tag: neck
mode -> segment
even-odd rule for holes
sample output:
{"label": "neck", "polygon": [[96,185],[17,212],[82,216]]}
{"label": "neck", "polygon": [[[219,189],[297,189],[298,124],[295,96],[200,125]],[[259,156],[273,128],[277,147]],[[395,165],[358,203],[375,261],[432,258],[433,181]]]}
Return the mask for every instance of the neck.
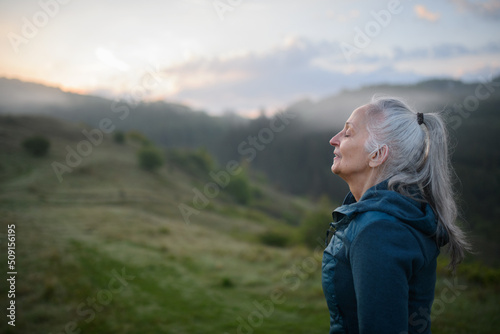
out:
{"label": "neck", "polygon": [[377,184],[378,179],[377,175],[372,168],[372,171],[367,176],[363,177],[359,177],[359,176],[355,178],[350,180],[346,180],[351,192],[356,200],[359,201],[367,190]]}

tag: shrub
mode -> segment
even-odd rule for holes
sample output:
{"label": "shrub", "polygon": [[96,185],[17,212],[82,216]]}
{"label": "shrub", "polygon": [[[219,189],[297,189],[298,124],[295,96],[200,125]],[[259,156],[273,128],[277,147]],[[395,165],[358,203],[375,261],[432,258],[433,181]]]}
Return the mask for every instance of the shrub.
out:
{"label": "shrub", "polygon": [[182,168],[184,171],[196,176],[203,178],[207,176],[210,171],[214,169],[215,163],[213,158],[205,148],[201,148],[196,150],[176,149],[170,149],[167,154],[168,160],[172,163]]}
{"label": "shrub", "polygon": [[281,232],[272,231],[268,231],[266,232],[265,232],[260,235],[260,239],[261,243],[268,246],[279,247],[286,247],[289,243],[290,239],[289,236]]}
{"label": "shrub", "polygon": [[50,147],[50,143],[49,140],[42,136],[32,136],[32,137],[25,139],[22,143],[22,145],[26,151],[27,151],[34,156],[39,157],[45,156],[47,154]]}
{"label": "shrub", "polygon": [[231,288],[235,286],[234,282],[229,278],[226,277],[221,280],[221,286],[225,288]]}
{"label": "shrub", "polygon": [[214,161],[212,157],[208,151],[204,148],[200,148],[191,155],[191,159],[195,166],[201,170],[207,172],[213,169],[214,163]]}
{"label": "shrub", "polygon": [[125,134],[121,131],[116,131],[113,136],[115,142],[119,144],[124,144],[125,140]]}
{"label": "shrub", "polygon": [[492,268],[485,265],[479,262],[474,262],[470,263],[462,263],[458,268],[458,273],[465,277],[468,281],[485,286],[493,286],[500,287],[500,269],[496,268]]}
{"label": "shrub", "polygon": [[139,162],[140,167],[146,170],[151,171],[155,170],[162,166],[164,162],[163,155],[162,151],[156,148],[151,146],[141,148],[138,152],[138,156]]}
{"label": "shrub", "polygon": [[227,191],[230,195],[234,197],[237,202],[241,204],[247,204],[251,201],[252,197],[252,189],[249,182],[248,178],[243,170],[239,174],[232,176],[230,181],[227,187]]}
{"label": "shrub", "polygon": [[143,145],[143,146],[147,146],[152,145],[152,143],[145,135],[138,131],[132,130],[127,133],[128,138],[133,141]]}
{"label": "shrub", "polygon": [[332,220],[330,213],[322,211],[318,211],[310,213],[306,216],[302,224],[301,229],[301,237],[304,244],[312,249],[316,247],[320,244],[319,239],[325,239],[326,235],[326,231],[329,229],[329,225]]}
{"label": "shrub", "polygon": [[325,195],[324,196],[319,199],[319,204],[317,208],[306,215],[301,225],[300,230],[301,238],[305,245],[313,249],[323,242],[318,240],[324,240],[326,236],[326,231],[329,229],[330,225],[329,225],[332,220],[331,210],[333,206]]}

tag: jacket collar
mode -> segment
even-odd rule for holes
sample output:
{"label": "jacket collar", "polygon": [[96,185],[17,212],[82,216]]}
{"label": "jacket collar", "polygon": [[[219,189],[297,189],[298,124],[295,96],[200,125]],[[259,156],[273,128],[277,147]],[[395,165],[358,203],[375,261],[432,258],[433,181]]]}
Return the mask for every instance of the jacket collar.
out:
{"label": "jacket collar", "polygon": [[[335,223],[339,222],[346,216],[352,216],[357,210],[356,206],[351,204],[358,203],[351,192],[349,192],[344,199],[343,204],[332,212],[332,218]],[[388,190],[388,180],[384,180],[368,189],[363,195],[359,202],[361,202],[367,197],[371,197],[372,193],[376,192],[380,190]]]}

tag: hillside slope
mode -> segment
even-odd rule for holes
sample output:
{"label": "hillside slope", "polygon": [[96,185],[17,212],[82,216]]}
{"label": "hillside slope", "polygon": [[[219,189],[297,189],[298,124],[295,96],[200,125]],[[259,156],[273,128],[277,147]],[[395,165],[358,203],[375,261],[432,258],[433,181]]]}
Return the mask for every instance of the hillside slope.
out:
{"label": "hillside slope", "polygon": [[[240,206],[222,193],[187,223],[179,212],[180,202],[193,206],[193,188],[204,189],[207,180],[190,175],[177,166],[169,164],[154,173],[141,170],[136,161],[137,144],[120,145],[107,138],[59,182],[51,166],[54,161],[64,162],[68,146],[76,149],[83,138],[80,127],[42,117],[1,117],[0,132],[2,137],[1,162],[0,212],[3,226],[15,224],[17,240],[16,327],[12,328],[3,321],[0,327],[4,333],[34,333],[63,332],[66,326],[93,333],[236,333],[241,316],[247,326],[267,328],[267,332],[293,331],[317,323],[317,334],[328,329],[328,315],[324,306],[319,277],[319,257],[302,247],[280,248],[264,246],[258,236],[272,228],[288,229],[293,227],[261,210]],[[34,134],[41,134],[49,138],[52,144],[49,156],[35,159],[21,150],[20,141]],[[300,207],[312,206],[302,200],[286,197],[262,186],[262,197],[272,193],[275,203]],[[259,312],[261,306],[264,310],[266,323],[249,325],[253,312]],[[294,267],[307,260],[310,267],[304,272],[295,273]],[[108,283],[119,274],[124,277],[122,288],[115,280],[111,289]],[[2,282],[1,293],[7,295],[6,287]],[[303,305],[306,297],[311,303]],[[271,296],[276,303],[270,304]]]}
{"label": "hillside slope", "polygon": [[[248,205],[238,204],[223,190],[186,222],[179,210],[179,204],[194,205],[194,188],[204,192],[205,186],[214,180],[200,174],[196,175],[167,159],[167,164],[156,172],[147,172],[138,167],[136,155],[139,145],[129,140],[122,146],[107,136],[59,183],[51,164],[55,161],[64,163],[69,147],[76,150],[83,137],[83,127],[44,117],[0,117],[0,134],[2,141],[0,152],[0,214],[4,237],[9,225],[16,225],[16,328],[1,321],[0,331],[4,333],[60,333],[64,332],[103,333],[322,333],[328,332],[328,315],[320,282],[322,247],[318,241],[313,248],[303,247],[300,236],[307,212],[314,212],[319,207],[305,199],[282,194],[270,188],[257,176],[251,180],[259,195]],[[439,278],[436,291],[437,307],[433,321],[433,333],[494,333],[500,324],[498,317],[498,272],[476,264],[463,267],[459,281],[453,281],[443,269],[445,258],[439,264]],[[48,157],[33,158],[21,149],[21,140],[38,133],[50,139],[52,144]],[[289,243],[276,247],[269,246],[269,236],[276,242],[285,238]],[[2,279],[0,293],[6,297],[9,288]],[[455,286],[453,298],[449,298],[449,285]],[[6,243],[2,242],[2,254],[6,254]]]}

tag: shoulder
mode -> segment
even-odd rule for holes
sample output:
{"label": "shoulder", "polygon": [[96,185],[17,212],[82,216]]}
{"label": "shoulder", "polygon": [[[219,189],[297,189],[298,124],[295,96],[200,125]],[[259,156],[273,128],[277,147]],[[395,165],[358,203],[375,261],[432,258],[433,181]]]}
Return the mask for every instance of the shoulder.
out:
{"label": "shoulder", "polygon": [[396,218],[386,213],[375,211],[366,211],[368,212],[357,213],[352,219],[347,232],[346,235],[350,242],[352,242],[362,233],[374,233],[381,234],[386,231],[388,232],[394,230],[398,231],[402,233],[406,232],[411,233],[403,226],[404,224]]}
{"label": "shoulder", "polygon": [[391,262],[418,264],[418,267],[425,265],[427,261],[424,248],[429,246],[423,244],[420,239],[419,232],[391,215],[379,212],[373,211],[360,214],[351,222],[350,228],[346,236],[348,240],[346,244],[347,257],[357,259],[364,258],[373,263],[385,262],[387,264]]}

